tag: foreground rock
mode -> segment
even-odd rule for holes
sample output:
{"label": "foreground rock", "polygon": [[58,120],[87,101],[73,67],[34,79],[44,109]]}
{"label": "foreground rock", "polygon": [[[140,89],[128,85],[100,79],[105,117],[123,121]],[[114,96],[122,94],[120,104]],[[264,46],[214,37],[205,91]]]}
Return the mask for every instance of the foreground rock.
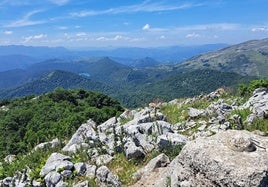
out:
{"label": "foreground rock", "polygon": [[205,138],[198,138],[193,141],[189,141],[185,146],[179,156],[176,157],[172,162],[170,166],[171,184],[173,186],[241,186],[245,187],[258,186],[268,186],[268,153],[265,148],[268,148],[268,138],[256,135],[247,131],[242,131],[230,130],[225,132],[219,133],[213,136]]}
{"label": "foreground rock", "polygon": [[147,187],[151,186],[160,187],[164,186],[163,187],[168,185],[168,181],[166,175],[167,171],[165,170],[169,169],[167,167],[170,162],[168,156],[163,153],[153,159],[144,167],[140,169],[136,172],[133,174],[133,178],[136,182],[137,180],[139,181],[130,187],[148,186]]}

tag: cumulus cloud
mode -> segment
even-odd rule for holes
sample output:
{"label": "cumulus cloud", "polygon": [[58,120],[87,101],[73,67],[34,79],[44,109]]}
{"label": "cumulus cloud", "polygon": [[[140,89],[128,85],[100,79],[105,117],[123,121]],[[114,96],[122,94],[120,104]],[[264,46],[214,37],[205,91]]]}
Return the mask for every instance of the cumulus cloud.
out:
{"label": "cumulus cloud", "polygon": [[166,39],[166,36],[162,35],[161,34],[160,39]]}
{"label": "cumulus cloud", "polygon": [[45,34],[38,34],[40,35],[35,35],[24,37],[24,42],[29,42],[30,41],[42,39],[47,37],[47,35]]}
{"label": "cumulus cloud", "polygon": [[12,31],[8,30],[10,31],[6,31],[2,32],[6,35],[9,35],[13,34],[13,31]]}
{"label": "cumulus cloud", "polygon": [[124,37],[120,35],[116,35],[115,37],[105,37],[101,36],[103,37],[99,37],[95,40],[100,41],[115,41],[122,40],[126,40],[129,38],[125,37]]}
{"label": "cumulus cloud", "polygon": [[267,32],[268,31],[268,27],[255,27],[257,28],[252,28],[251,31],[254,32],[259,32],[259,31],[263,32]]}
{"label": "cumulus cloud", "polygon": [[150,25],[149,24],[145,24],[142,29],[143,30],[149,30],[150,29]]}
{"label": "cumulus cloud", "polygon": [[187,38],[199,38],[201,36],[199,34],[195,33],[190,33],[185,36]]}
{"label": "cumulus cloud", "polygon": [[77,32],[76,36],[80,37],[88,35],[86,33],[82,32],[78,33]]}

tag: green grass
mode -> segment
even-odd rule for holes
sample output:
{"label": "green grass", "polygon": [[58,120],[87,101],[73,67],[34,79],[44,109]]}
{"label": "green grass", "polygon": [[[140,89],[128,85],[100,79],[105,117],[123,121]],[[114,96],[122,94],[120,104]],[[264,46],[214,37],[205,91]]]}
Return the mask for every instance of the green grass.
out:
{"label": "green grass", "polygon": [[253,121],[254,122],[250,124],[246,124],[244,125],[244,129],[250,131],[259,130],[263,132],[267,135],[268,135],[268,119],[255,119],[257,120]]}
{"label": "green grass", "polygon": [[28,167],[31,169],[30,174],[30,178],[32,179],[36,179],[40,178],[40,175],[39,174],[43,166],[45,165],[46,161],[50,155],[54,152],[59,151],[59,148],[54,148],[56,149],[39,150],[27,155],[17,155],[15,161],[10,163],[3,162],[1,166],[0,167],[0,179],[2,179],[9,176],[14,176],[14,174],[18,171],[22,171]]}
{"label": "green grass", "polygon": [[130,185],[134,183],[135,182],[133,178],[132,179],[132,174],[136,172],[138,169],[142,167],[142,162],[138,162],[134,160],[127,160],[127,159],[123,153],[117,153],[114,157],[114,159],[108,164],[108,168],[110,169],[112,173],[116,174],[119,178],[123,185]]}
{"label": "green grass", "polygon": [[129,118],[124,118],[120,119],[121,126],[122,125],[123,125],[134,119],[134,117],[127,117]]}
{"label": "green grass", "polygon": [[235,115],[235,114],[239,115],[242,119],[243,123],[247,118],[249,114],[250,115],[252,113],[248,107],[247,109],[237,110],[233,110],[231,113],[231,115]]}
{"label": "green grass", "polygon": [[172,124],[174,124],[176,123],[185,121],[188,117],[188,113],[185,109],[184,107],[178,107],[178,105],[176,104],[169,104],[165,106],[164,105],[161,109],[161,112],[167,117],[167,121]]}
{"label": "green grass", "polygon": [[[213,101],[207,101],[199,99],[186,104],[184,104],[181,106],[180,106],[176,104],[169,104],[161,108],[161,112],[166,116],[167,116],[167,121],[172,124],[173,124],[186,121],[188,118],[188,110],[190,107],[198,109],[204,109],[208,107],[212,102]],[[202,118],[201,116],[200,118]]]}

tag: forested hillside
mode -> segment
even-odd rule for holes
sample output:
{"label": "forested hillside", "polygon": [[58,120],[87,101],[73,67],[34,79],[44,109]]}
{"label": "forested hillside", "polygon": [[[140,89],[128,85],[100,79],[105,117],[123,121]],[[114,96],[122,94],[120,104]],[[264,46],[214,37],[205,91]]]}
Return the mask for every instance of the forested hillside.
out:
{"label": "forested hillside", "polygon": [[69,139],[81,124],[85,122],[89,119],[91,119],[99,123],[103,122],[123,111],[123,109],[120,105],[119,102],[103,94],[86,91],[81,89],[74,91],[59,88],[54,91],[37,97],[32,95],[22,98],[11,100],[2,100],[0,104],[0,131],[2,132],[0,135],[0,157],[2,158],[9,154],[25,153],[33,148],[36,144],[50,140],[56,137],[62,140]]}

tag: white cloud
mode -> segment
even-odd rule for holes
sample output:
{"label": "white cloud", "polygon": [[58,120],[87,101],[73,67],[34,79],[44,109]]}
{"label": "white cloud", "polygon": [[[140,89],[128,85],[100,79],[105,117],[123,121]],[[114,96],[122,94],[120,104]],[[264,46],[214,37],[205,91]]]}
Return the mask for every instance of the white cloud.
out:
{"label": "white cloud", "polygon": [[240,25],[239,24],[229,23],[213,23],[211,24],[207,24],[193,25],[182,27],[178,27],[177,30],[236,30],[240,28]]}
{"label": "white cloud", "polygon": [[199,34],[195,33],[192,33],[188,34],[184,37],[189,38],[199,38],[201,36]]}
{"label": "white cloud", "polygon": [[76,17],[81,17],[92,16],[108,14],[117,14],[128,13],[147,12],[152,12],[167,11],[171,11],[183,9],[186,9],[199,6],[203,6],[203,4],[194,4],[188,3],[177,5],[171,4],[173,5],[166,5],[160,2],[155,3],[151,3],[151,1],[150,0],[146,0],[142,3],[128,6],[122,6],[120,7],[103,10],[86,10],[78,12],[74,12],[70,14],[71,16]]}
{"label": "white cloud", "polygon": [[150,28],[150,26],[151,25],[147,24],[143,26],[142,30],[149,30]]}
{"label": "white cloud", "polygon": [[61,30],[67,30],[69,28],[65,26],[59,26],[58,29]]}
{"label": "white cloud", "polygon": [[252,28],[251,31],[254,32],[260,32],[258,31],[263,32],[267,32],[268,31],[268,27],[254,27],[256,28]]}
{"label": "white cloud", "polygon": [[10,23],[9,24],[4,26],[5,27],[20,27],[29,26],[45,23],[45,21],[34,21],[30,20],[30,17],[38,13],[42,12],[42,10],[36,10],[32,11],[26,14],[23,18]]}
{"label": "white cloud", "polygon": [[13,31],[7,30],[9,31],[6,31],[2,32],[6,35],[10,35],[13,34]]}
{"label": "white cloud", "polygon": [[102,37],[104,36],[96,38],[97,41],[113,41],[124,40],[128,40],[129,38],[128,37],[124,37],[120,35],[116,35],[115,37]]}
{"label": "white cloud", "polygon": [[71,0],[48,0],[54,4],[61,6],[66,4]]}
{"label": "white cloud", "polygon": [[86,33],[82,32],[78,33],[77,32],[76,36],[80,37],[88,35]]}
{"label": "white cloud", "polygon": [[160,39],[166,39],[166,36],[162,35],[161,34]]}
{"label": "white cloud", "polygon": [[28,42],[35,40],[37,40],[42,39],[47,37],[47,35],[45,34],[38,34],[40,35],[35,35],[24,37],[24,41],[25,43]]}

